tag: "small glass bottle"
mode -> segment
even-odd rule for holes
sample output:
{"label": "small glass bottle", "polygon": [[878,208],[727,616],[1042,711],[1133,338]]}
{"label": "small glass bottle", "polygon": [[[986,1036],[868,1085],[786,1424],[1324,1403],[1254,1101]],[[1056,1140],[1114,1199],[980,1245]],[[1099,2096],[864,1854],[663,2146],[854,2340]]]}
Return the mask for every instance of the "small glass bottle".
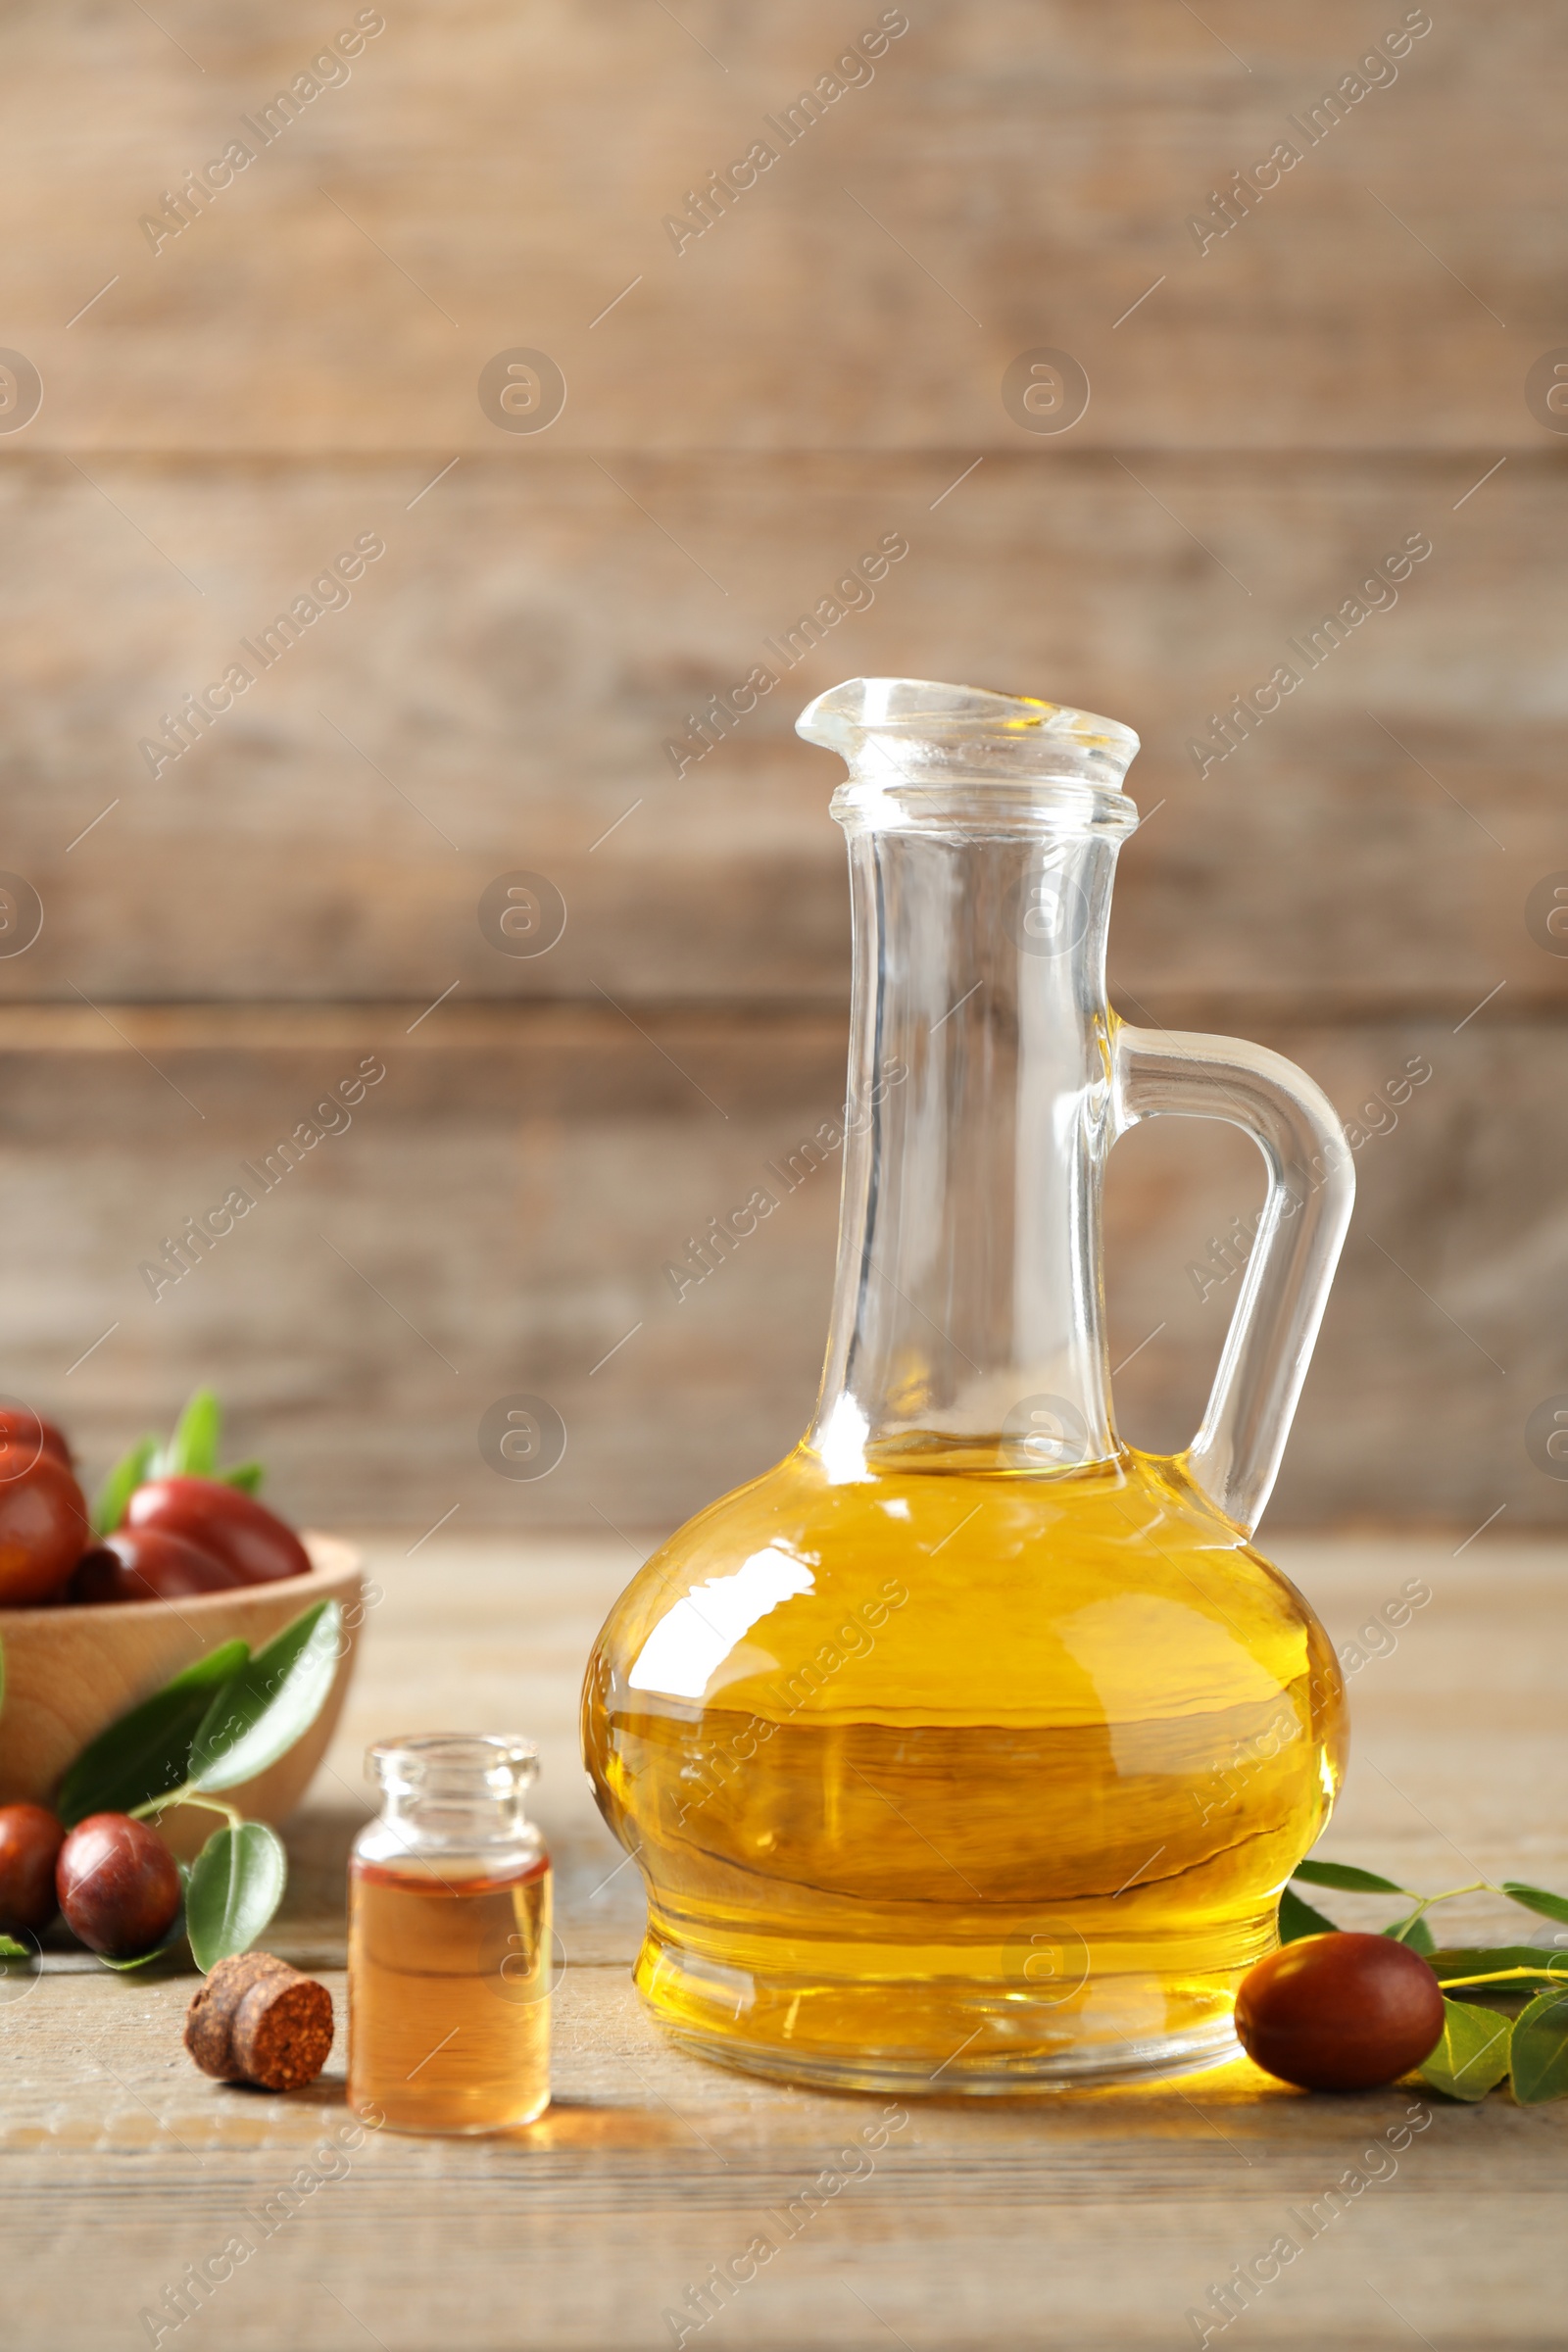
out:
{"label": "small glass bottle", "polygon": [[350,2106],[364,2121],[412,2133],[473,2134],[507,2131],[537,2119],[550,2099],[551,1866],[541,1834],[524,1813],[524,1795],[539,1767],[534,1743],[504,1736],[425,1735],[378,1743],[368,1752],[367,1770],[383,1791],[383,1812],[356,1839],[349,1872]]}

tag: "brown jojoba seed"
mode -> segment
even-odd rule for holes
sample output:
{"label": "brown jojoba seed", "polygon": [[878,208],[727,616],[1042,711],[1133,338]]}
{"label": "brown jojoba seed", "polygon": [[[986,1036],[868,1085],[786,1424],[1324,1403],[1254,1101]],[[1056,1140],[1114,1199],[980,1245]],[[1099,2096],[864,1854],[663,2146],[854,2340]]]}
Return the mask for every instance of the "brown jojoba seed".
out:
{"label": "brown jojoba seed", "polygon": [[1396,1940],[1377,1935],[1336,1932],[1298,1939],[1268,1954],[1246,1976],[1238,1995],[1235,2026],[1244,2049],[1265,2072],[1307,2090],[1356,2090],[1384,2084],[1422,2063],[1439,2041],[1444,2028],[1444,1997],[1437,1976],[1418,1953]]}
{"label": "brown jojoba seed", "polygon": [[89,1816],[69,1832],[60,1849],[55,1874],[59,1906],[72,1933],[91,1950],[111,1958],[129,1958],[148,1952],[159,1943],[178,1913],[183,1889],[171,1849],[146,1823],[119,1813],[103,1812]]}
{"label": "brown jojoba seed", "polygon": [[20,1800],[0,1807],[0,1932],[14,1936],[21,1932],[33,1933],[48,1925],[58,1909],[55,1883],[55,1865],[66,1834],[63,1824],[43,1806]]}

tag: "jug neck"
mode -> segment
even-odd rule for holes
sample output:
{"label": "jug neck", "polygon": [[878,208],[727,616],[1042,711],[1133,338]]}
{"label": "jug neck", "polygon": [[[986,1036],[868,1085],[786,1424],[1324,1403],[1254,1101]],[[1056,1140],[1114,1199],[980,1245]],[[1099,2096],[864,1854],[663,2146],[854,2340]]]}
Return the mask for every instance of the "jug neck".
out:
{"label": "jug neck", "polygon": [[[853,771],[834,807],[849,835],[855,949],[850,1073],[839,1257],[827,1363],[810,1444],[833,1479],[854,1479],[882,1464],[1054,1474],[1115,1455],[1103,1325],[1101,1237],[1102,1173],[1113,1135],[1104,949],[1116,851],[1137,813],[1106,776],[1020,774],[1012,747],[930,737],[911,756],[906,721],[903,740],[836,741]],[[920,686],[922,696],[968,692]]]}

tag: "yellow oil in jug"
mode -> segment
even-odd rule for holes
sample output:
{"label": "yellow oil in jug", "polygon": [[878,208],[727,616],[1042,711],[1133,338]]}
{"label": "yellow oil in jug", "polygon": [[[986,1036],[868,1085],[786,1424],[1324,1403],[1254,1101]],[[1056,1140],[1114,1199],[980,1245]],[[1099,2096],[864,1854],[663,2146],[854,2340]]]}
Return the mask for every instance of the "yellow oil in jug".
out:
{"label": "yellow oil in jug", "polygon": [[696,1517],[651,1559],[613,1610],[592,1657],[584,1697],[584,1750],[606,1816],[644,1873],[650,1919],[636,1978],[656,2013],[693,2047],[768,2074],[869,2087],[1019,2091],[1210,2063],[1229,2055],[1235,1986],[1274,1938],[1278,1892],[1326,1821],[1344,1762],[1344,1696],[1330,1642],[1304,1599],[1167,1460],[1123,1448],[1112,1461],[1049,1474],[1012,1468],[1000,1442],[930,1439],[878,1448],[862,1475],[837,1484],[808,1447]]}

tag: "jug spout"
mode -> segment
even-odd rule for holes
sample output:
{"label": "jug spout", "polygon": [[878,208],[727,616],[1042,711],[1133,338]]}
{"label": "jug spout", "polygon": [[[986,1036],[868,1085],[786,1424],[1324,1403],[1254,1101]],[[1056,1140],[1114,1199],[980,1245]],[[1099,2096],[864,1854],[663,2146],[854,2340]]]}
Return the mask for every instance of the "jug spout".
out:
{"label": "jug spout", "polygon": [[850,769],[850,781],[835,800],[833,813],[845,824],[927,817],[952,813],[939,804],[967,789],[991,788],[985,802],[968,807],[972,818],[1046,823],[1071,815],[1116,834],[1132,830],[1137,810],[1120,786],[1140,744],[1136,732],[1117,721],[1042,700],[966,686],[904,678],[869,678],[847,681],[813,700],[796,722],[798,734],[840,755]]}

